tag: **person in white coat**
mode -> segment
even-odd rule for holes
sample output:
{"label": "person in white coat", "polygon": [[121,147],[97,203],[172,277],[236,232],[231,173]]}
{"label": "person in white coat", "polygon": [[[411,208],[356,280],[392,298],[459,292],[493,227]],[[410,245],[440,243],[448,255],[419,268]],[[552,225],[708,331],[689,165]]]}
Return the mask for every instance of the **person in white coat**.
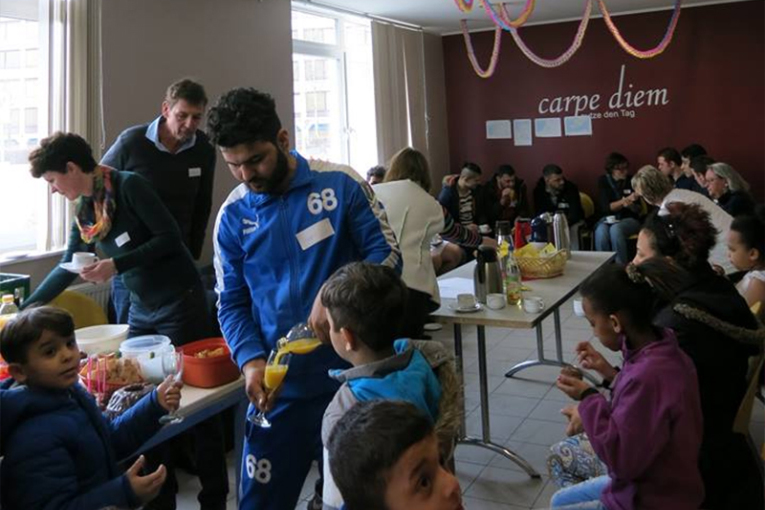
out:
{"label": "person in white coat", "polygon": [[409,290],[409,295],[402,337],[421,338],[428,315],[439,307],[440,299],[435,270],[431,256],[431,241],[438,233],[443,238],[463,246],[476,247],[481,244],[497,245],[493,239],[485,238],[453,221],[449,214],[429,192],[431,185],[429,165],[424,155],[415,149],[407,147],[395,154],[391,160],[383,183],[372,186],[377,198],[383,204],[389,223],[397,238],[403,259],[402,278]]}

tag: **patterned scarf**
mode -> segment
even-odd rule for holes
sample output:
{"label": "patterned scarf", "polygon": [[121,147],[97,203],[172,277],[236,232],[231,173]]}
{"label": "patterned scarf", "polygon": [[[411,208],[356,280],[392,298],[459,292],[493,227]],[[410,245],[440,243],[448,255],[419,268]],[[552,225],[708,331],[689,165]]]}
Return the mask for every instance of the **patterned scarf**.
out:
{"label": "patterned scarf", "polygon": [[112,225],[112,219],[116,206],[113,195],[112,176],[112,168],[97,166],[93,174],[93,194],[89,197],[81,196],[75,201],[76,223],[81,233],[82,240],[88,244],[103,240],[108,234]]}

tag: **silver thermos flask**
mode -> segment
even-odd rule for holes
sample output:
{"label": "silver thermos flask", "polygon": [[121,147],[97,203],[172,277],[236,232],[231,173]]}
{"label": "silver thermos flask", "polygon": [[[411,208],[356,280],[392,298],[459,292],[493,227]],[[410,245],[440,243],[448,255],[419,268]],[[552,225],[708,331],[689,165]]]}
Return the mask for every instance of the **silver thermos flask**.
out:
{"label": "silver thermos flask", "polygon": [[474,285],[476,298],[479,303],[486,304],[486,295],[493,293],[503,293],[503,285],[501,271],[496,249],[488,246],[479,246],[476,260],[476,264],[474,272]]}
{"label": "silver thermos flask", "polygon": [[565,214],[559,211],[555,213],[553,220],[554,242],[556,249],[566,251],[566,258],[570,258],[571,254],[570,234],[569,227]]}

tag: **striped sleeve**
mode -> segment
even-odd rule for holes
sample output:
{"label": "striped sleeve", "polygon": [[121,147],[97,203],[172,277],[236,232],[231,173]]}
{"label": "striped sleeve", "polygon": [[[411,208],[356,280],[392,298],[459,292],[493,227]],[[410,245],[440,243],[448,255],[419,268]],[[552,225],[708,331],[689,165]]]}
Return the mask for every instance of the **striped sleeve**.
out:
{"label": "striped sleeve", "polygon": [[453,218],[446,208],[442,206],[443,207],[444,221],[444,228],[440,234],[442,238],[453,243],[468,247],[476,247],[480,245],[482,241],[481,235],[467,228],[460,224],[455,222]]}

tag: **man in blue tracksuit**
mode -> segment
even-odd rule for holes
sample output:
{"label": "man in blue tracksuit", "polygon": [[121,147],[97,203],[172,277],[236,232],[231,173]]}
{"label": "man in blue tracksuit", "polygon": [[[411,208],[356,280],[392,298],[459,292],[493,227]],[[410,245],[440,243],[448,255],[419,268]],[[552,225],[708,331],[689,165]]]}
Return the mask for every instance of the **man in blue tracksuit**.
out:
{"label": "man in blue tracksuit", "polygon": [[222,331],[246,380],[246,390],[251,403],[250,414],[266,408],[272,428],[262,428],[247,422],[240,492],[240,508],[275,509],[294,508],[312,461],[320,459],[322,450],[320,434],[322,416],[339,384],[328,377],[328,369],[347,367],[328,345],[306,355],[294,356],[278,397],[267,396],[262,384],[267,356],[279,338],[297,323],[311,317],[311,323],[320,338],[329,338],[326,323],[317,297],[322,284],[339,266],[358,260],[388,265],[400,270],[402,262],[395,237],[370,187],[351,168],[305,159],[290,149],[289,134],[282,128],[271,96],[252,89],[235,89],[223,95],[209,113],[208,130],[234,177],[242,183],[231,193],[218,214],[214,236],[219,318]]}

